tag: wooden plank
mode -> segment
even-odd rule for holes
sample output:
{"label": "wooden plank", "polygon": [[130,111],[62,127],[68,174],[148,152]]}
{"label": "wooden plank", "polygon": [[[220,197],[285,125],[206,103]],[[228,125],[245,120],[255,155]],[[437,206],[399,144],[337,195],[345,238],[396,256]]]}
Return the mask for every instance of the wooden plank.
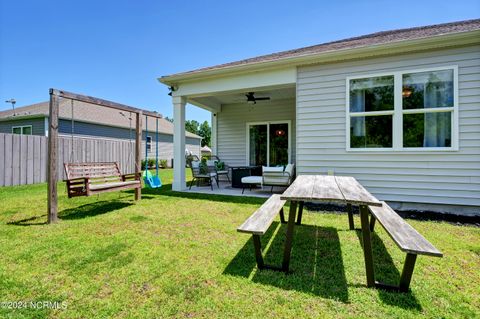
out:
{"label": "wooden plank", "polygon": [[315,178],[315,182],[313,188],[312,196],[312,200],[319,200],[331,202],[344,202],[345,199],[336,182],[334,176],[321,175],[317,175]]}
{"label": "wooden plank", "polygon": [[41,154],[40,158],[41,162],[41,172],[40,179],[41,177],[41,182],[47,182],[47,176],[48,166],[47,162],[48,152],[48,139],[47,137],[43,138],[42,136],[41,142],[41,146],[40,150]]}
{"label": "wooden plank", "polygon": [[96,140],[94,144],[94,148],[95,154],[94,158],[96,162],[99,162],[100,161],[100,157],[99,155],[100,151],[99,144],[99,140]]}
{"label": "wooden plank", "polygon": [[123,160],[124,160],[123,155],[123,147],[124,143],[123,142],[119,142],[118,141],[117,146],[118,151],[117,156],[120,170],[123,172],[125,171],[124,163]]}
{"label": "wooden plank", "polygon": [[94,194],[98,194],[103,193],[117,191],[131,189],[136,189],[141,188],[141,184],[140,181],[134,181],[134,183],[128,185],[118,186],[117,186],[113,188],[107,188],[96,190],[91,192],[92,196]]}
{"label": "wooden plank", "polygon": [[389,205],[384,202],[381,202],[383,207],[369,206],[370,211],[385,229],[392,239],[402,251],[414,254],[420,254],[441,257],[444,255],[394,211]]}
{"label": "wooden plank", "polygon": [[26,166],[27,170],[26,175],[26,183],[29,184],[33,184],[34,182],[34,150],[35,136],[27,136],[27,161]]}
{"label": "wooden plank", "polygon": [[91,145],[90,140],[85,140],[85,161],[88,162],[92,162],[91,155],[91,151],[90,149]]}
{"label": "wooden plank", "polygon": [[285,204],[286,202],[285,200],[281,200],[279,195],[274,194],[240,226],[237,229],[238,232],[248,233],[257,235],[261,235],[265,234],[273,221]]}
{"label": "wooden plank", "polygon": [[11,137],[13,137],[12,150],[12,185],[19,185],[20,183],[20,159],[21,145],[20,147],[21,141],[21,136],[16,134],[15,134]]}
{"label": "wooden plank", "polygon": [[58,168],[58,132],[59,118],[58,120],[59,112],[59,97],[50,90],[49,117],[48,163],[48,192],[47,190],[48,204],[47,217],[48,223],[53,223],[57,222],[58,207],[57,204],[57,190]]}
{"label": "wooden plank", "polygon": [[107,163],[69,163],[65,164],[65,169],[68,174],[68,179],[72,179],[85,177],[96,178],[101,178],[106,181],[109,180],[114,179],[118,180],[120,178],[121,174],[116,163],[114,162]]}
{"label": "wooden plank", "polygon": [[69,161],[75,161],[75,159],[72,153],[73,149],[72,147],[73,147],[71,138],[65,138],[64,141],[64,157],[63,161],[59,163],[59,174],[61,177],[61,179],[64,179],[65,175],[63,167],[63,163]]}
{"label": "wooden plank", "polygon": [[382,206],[381,202],[379,201],[364,188],[355,178],[348,176],[335,176],[335,180],[347,203],[359,205],[363,205]]}
{"label": "wooden plank", "polygon": [[99,171],[107,169],[116,169],[115,162],[102,163],[104,162],[86,162],[84,163],[67,163],[69,167],[70,170],[75,171],[81,171],[87,168],[90,170],[95,170]]}
{"label": "wooden plank", "polygon": [[315,183],[315,175],[299,175],[295,180],[287,189],[281,196],[282,201],[283,200],[304,201],[308,201],[312,199],[312,194]]}
{"label": "wooden plank", "polygon": [[40,136],[33,136],[33,183],[41,183],[41,168],[42,170],[41,163],[41,149],[42,137]]}
{"label": "wooden plank", "polygon": [[92,191],[105,189],[116,188],[125,186],[136,185],[140,182],[138,181],[124,181],[126,182],[120,181],[115,181],[117,182],[112,182],[100,184],[92,184],[91,183],[90,188]]}
{"label": "wooden plank", "polygon": [[5,135],[5,153],[4,151],[5,159],[5,173],[4,178],[5,182],[5,186],[9,186],[13,185],[13,135],[11,134],[7,134],[9,135]]}
{"label": "wooden plank", "polygon": [[58,151],[58,160],[57,162],[58,166],[57,171],[58,169],[58,178],[60,179],[62,175],[61,172],[61,170],[62,164],[69,161],[68,158],[68,149],[66,149],[66,144],[68,141],[67,139],[63,138],[59,138]]}
{"label": "wooden plank", "polygon": [[143,113],[148,116],[158,118],[162,118],[162,115],[156,112],[147,111],[123,104],[118,103],[98,98],[79,94],[51,88],[49,93],[59,97],[60,97],[88,103],[102,106],[128,112],[137,113]]}
{"label": "wooden plank", "polygon": [[5,145],[5,134],[1,133],[0,134],[0,187],[6,186],[5,185],[5,158],[6,154]]}
{"label": "wooden plank", "polygon": [[87,155],[86,151],[87,143],[82,137],[80,144],[81,149],[82,149],[81,153],[82,155],[79,161],[84,163],[85,162],[87,161]]}
{"label": "wooden plank", "polygon": [[27,139],[28,137],[25,135],[20,135],[19,159],[19,185],[26,185],[27,181],[27,176],[26,178],[27,170],[27,156],[26,154],[28,149],[27,148],[28,144]]}
{"label": "wooden plank", "polygon": [[122,175],[115,171],[110,171],[102,173],[92,172],[87,170],[84,172],[80,172],[74,173],[70,172],[69,177],[69,179],[81,178],[86,177],[93,178],[97,178],[116,177],[118,178]]}
{"label": "wooden plank", "polygon": [[95,168],[91,168],[87,166],[82,166],[81,169],[72,169],[70,166],[69,169],[72,174],[82,174],[86,171],[93,174],[108,174],[112,173],[113,174],[117,172],[116,168],[114,167]]}

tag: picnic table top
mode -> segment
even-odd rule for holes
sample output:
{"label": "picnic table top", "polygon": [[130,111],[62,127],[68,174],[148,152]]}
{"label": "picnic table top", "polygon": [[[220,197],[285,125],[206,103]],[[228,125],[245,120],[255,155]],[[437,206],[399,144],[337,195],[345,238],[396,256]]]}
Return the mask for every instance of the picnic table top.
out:
{"label": "picnic table top", "polygon": [[367,191],[354,177],[346,176],[312,175],[299,175],[295,180],[281,196],[281,200],[319,202],[332,202],[347,203],[357,205],[361,205],[382,206],[382,203]]}

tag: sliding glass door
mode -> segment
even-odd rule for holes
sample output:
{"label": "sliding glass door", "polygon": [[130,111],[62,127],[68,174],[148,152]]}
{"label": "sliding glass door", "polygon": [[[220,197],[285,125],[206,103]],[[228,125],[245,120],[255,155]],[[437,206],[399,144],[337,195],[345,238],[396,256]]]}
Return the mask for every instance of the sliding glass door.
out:
{"label": "sliding glass door", "polygon": [[267,166],[268,161],[267,156],[267,151],[268,147],[267,142],[267,136],[268,124],[260,124],[258,125],[251,125],[249,128],[249,165],[262,165]]}
{"label": "sliding glass door", "polygon": [[284,122],[256,123],[249,123],[247,126],[247,130],[248,134],[247,138],[248,164],[254,166],[262,165],[263,166],[272,166],[287,165],[290,160],[290,124],[289,120]]}

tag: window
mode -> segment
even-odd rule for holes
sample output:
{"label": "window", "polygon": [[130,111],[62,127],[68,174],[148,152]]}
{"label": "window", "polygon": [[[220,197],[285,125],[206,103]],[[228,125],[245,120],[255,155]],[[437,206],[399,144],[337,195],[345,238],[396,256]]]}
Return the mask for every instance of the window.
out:
{"label": "window", "polygon": [[259,123],[247,123],[247,161],[248,165],[257,166],[257,165],[272,166],[287,165],[290,161],[290,121],[280,121],[282,122]]}
{"label": "window", "polygon": [[347,150],[399,150],[403,151],[432,150],[455,150],[459,147],[456,139],[457,133],[457,80],[457,67],[424,70],[399,72],[383,75],[347,79]]}
{"label": "window", "polygon": [[32,127],[31,125],[28,125],[24,126],[16,126],[12,127],[12,134],[28,135],[32,135]]}
{"label": "window", "polygon": [[392,121],[394,110],[394,76],[385,76],[362,79],[355,79],[350,81],[350,126],[351,148],[388,148],[392,147],[393,136],[392,127]]}
{"label": "window", "polygon": [[150,152],[151,152],[151,144],[152,140],[151,136],[147,136],[146,139],[146,147],[147,153]]}
{"label": "window", "polygon": [[454,109],[454,78],[453,69],[437,71],[412,73],[403,74],[402,81],[403,135],[403,147],[452,147],[452,113]]}

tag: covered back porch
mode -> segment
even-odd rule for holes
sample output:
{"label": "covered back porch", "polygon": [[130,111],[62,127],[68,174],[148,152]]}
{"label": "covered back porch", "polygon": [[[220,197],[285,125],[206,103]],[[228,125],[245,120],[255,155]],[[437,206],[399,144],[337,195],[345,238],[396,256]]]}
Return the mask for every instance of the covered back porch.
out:
{"label": "covered back porch", "polygon": [[[173,191],[184,191],[188,190],[185,177],[186,160],[185,155],[185,107],[187,103],[202,108],[211,112],[212,136],[212,153],[218,156],[228,167],[251,166],[284,166],[290,163],[295,164],[296,154],[296,68],[266,72],[243,74],[230,76],[203,78],[183,83],[180,78],[175,81],[163,79],[159,80],[171,86],[174,112],[174,172]],[[242,189],[235,188],[223,179],[220,183],[220,188],[214,187],[214,192],[229,195],[241,195]],[[266,186],[264,190],[245,191],[245,195],[260,196],[269,196],[271,188]],[[209,187],[195,186],[189,191],[204,192],[213,192]],[[273,189],[280,191],[281,187]]]}

